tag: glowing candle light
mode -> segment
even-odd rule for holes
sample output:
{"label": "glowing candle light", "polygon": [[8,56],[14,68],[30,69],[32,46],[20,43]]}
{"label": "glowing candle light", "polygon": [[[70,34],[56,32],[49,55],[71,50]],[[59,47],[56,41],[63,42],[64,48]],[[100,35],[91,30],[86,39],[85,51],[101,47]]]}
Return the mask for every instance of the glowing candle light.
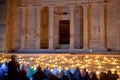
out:
{"label": "glowing candle light", "polygon": [[81,65],[79,64],[78,62],[77,66]]}
{"label": "glowing candle light", "polygon": [[52,56],[49,57],[52,58]]}
{"label": "glowing candle light", "polygon": [[89,65],[86,64],[85,66],[87,67]]}
{"label": "glowing candle light", "polygon": [[29,62],[26,62],[26,64],[29,64]]}
{"label": "glowing candle light", "polygon": [[117,68],[120,68],[120,66],[117,66]]}
{"label": "glowing candle light", "polygon": [[116,62],[111,63],[114,64],[116,64]]}
{"label": "glowing candle light", "polygon": [[82,68],[84,68],[83,64],[81,67]]}
{"label": "glowing candle light", "polygon": [[79,60],[76,61],[79,62]]}
{"label": "glowing candle light", "polygon": [[75,67],[73,64],[72,67]]}
{"label": "glowing candle light", "polygon": [[99,64],[98,68],[102,68]]}
{"label": "glowing candle light", "polygon": [[47,62],[46,66],[50,65],[48,64]]}
{"label": "glowing candle light", "polygon": [[53,65],[53,67],[56,67],[56,65]]}
{"label": "glowing candle light", "polygon": [[113,68],[112,71],[115,71],[117,69]]}
{"label": "glowing candle light", "polygon": [[87,68],[86,71],[89,71]]}
{"label": "glowing candle light", "polygon": [[17,57],[20,58],[21,58],[21,56]]}
{"label": "glowing candle light", "polygon": [[54,63],[57,64],[57,62]]}
{"label": "glowing candle light", "polygon": [[118,61],[116,59],[113,61]]}
{"label": "glowing candle light", "polygon": [[[118,72],[119,75],[120,73],[120,66],[119,61],[120,63],[120,58],[116,57],[112,56],[114,57],[109,57],[107,56],[103,58],[103,55],[102,57],[97,55],[98,56],[88,56],[90,55],[84,56],[78,56],[80,55],[76,56],[70,55],[71,56],[67,55],[69,56],[64,56],[58,55],[60,56],[52,56],[50,59],[50,56],[34,57],[29,58],[28,56],[28,58],[24,58],[24,56],[20,57],[22,56],[18,56],[18,60],[20,64],[26,64],[24,65],[31,64],[32,64],[34,69],[39,65],[41,65],[41,67],[42,69],[49,65],[50,68],[53,68],[53,66],[56,66],[59,71],[60,71],[61,68],[59,67],[63,67],[63,66],[67,68],[64,68],[68,70],[70,67],[74,67],[74,68],[78,66],[78,67],[82,68],[82,69],[87,67],[91,72],[91,67],[95,68],[96,72],[98,70],[100,71],[98,72],[102,72],[100,70],[104,70],[103,69],[114,71],[116,68]],[[1,57],[0,58],[0,62],[3,63],[7,61],[8,63],[11,59],[6,58],[6,56],[3,57],[5,58]],[[107,65],[108,63],[108,66],[106,66]],[[108,67],[108,69],[106,68]]]}
{"label": "glowing candle light", "polygon": [[58,68],[61,69],[60,65]]}
{"label": "glowing candle light", "polygon": [[92,61],[94,59],[91,58],[90,60]]}
{"label": "glowing candle light", "polygon": [[104,57],[105,60],[108,58]]}
{"label": "glowing candle light", "polygon": [[105,61],[102,62],[105,63]]}
{"label": "glowing candle light", "polygon": [[41,64],[44,64],[42,61]]}
{"label": "glowing candle light", "polygon": [[85,56],[85,58],[88,58],[88,56]]}
{"label": "glowing candle light", "polygon": [[66,67],[65,70],[68,70],[68,67]]}
{"label": "glowing candle light", "polygon": [[99,65],[101,63],[98,62],[97,64]]}
{"label": "glowing candle light", "polygon": [[75,59],[75,57],[72,58]]}
{"label": "glowing candle light", "polygon": [[51,62],[52,62],[52,60],[48,61]]}
{"label": "glowing candle light", "polygon": [[33,60],[33,57],[31,57],[30,60]]}
{"label": "glowing candle light", "polygon": [[99,75],[101,73],[98,71],[96,71],[96,74]]}

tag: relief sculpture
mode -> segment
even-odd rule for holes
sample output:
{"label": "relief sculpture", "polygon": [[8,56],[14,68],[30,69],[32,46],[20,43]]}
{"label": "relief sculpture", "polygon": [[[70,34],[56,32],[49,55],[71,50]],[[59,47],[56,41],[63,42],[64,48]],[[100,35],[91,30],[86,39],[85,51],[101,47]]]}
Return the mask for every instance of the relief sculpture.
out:
{"label": "relief sculpture", "polygon": [[100,39],[99,35],[100,37],[99,33],[100,35],[100,26],[93,26],[92,31],[92,39],[98,41],[96,40],[100,40],[99,37]]}
{"label": "relief sculpture", "polygon": [[35,34],[34,30],[30,30],[27,35],[28,39],[32,40],[33,38],[34,40]]}
{"label": "relief sculpture", "polygon": [[27,32],[27,48],[34,48],[35,44],[34,46],[35,42],[35,34],[34,30],[30,29],[32,30],[29,30],[28,34]]}

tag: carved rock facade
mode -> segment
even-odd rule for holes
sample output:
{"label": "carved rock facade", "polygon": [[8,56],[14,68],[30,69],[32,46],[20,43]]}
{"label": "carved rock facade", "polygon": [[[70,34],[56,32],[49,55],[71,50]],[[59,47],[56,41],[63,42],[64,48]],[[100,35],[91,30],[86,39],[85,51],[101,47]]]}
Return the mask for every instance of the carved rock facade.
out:
{"label": "carved rock facade", "polygon": [[[55,0],[9,0],[8,3],[7,28],[7,32],[6,47],[8,51],[27,50],[27,49],[38,50],[44,49],[51,50],[66,48],[70,50],[71,51],[83,49],[85,50],[94,49],[100,50],[111,49],[120,50],[120,14],[118,0],[115,1],[109,0],[108,1],[102,0],[59,0],[61,1]],[[61,44],[59,43],[60,39],[60,21],[62,20],[66,20],[70,21],[70,24],[68,24],[70,33],[69,34],[69,44]]]}

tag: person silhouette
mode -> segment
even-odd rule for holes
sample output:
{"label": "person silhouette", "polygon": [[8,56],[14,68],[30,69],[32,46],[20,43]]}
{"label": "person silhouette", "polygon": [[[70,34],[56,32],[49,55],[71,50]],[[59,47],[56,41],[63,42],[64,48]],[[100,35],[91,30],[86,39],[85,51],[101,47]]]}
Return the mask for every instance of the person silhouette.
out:
{"label": "person silhouette", "polygon": [[19,80],[19,72],[20,70],[19,69],[20,65],[17,61],[17,56],[15,55],[11,55],[11,60],[8,64],[8,76],[7,80]]}

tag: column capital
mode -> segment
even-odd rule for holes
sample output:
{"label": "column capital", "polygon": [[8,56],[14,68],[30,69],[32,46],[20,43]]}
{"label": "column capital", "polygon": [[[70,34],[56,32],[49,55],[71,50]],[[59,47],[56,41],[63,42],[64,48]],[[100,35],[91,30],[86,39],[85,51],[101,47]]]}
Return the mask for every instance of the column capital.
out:
{"label": "column capital", "polygon": [[49,4],[48,7],[55,7],[55,4]]}
{"label": "column capital", "polygon": [[42,9],[44,7],[40,5],[41,6],[35,6],[36,9]]}
{"label": "column capital", "polygon": [[52,4],[48,5],[49,10],[48,8],[49,12],[54,12],[54,9],[55,5],[53,4]]}
{"label": "column capital", "polygon": [[107,4],[105,3],[91,3],[91,5],[99,6],[103,6]]}
{"label": "column capital", "polygon": [[67,5],[70,7],[75,7],[76,4],[74,3],[72,3]]}
{"label": "column capital", "polygon": [[19,8],[22,10],[27,8],[27,6],[20,6]]}
{"label": "column capital", "polygon": [[84,8],[86,8],[90,5],[88,4],[83,4],[81,6]]}
{"label": "column capital", "polygon": [[27,8],[33,9],[37,6],[30,5],[28,5]]}
{"label": "column capital", "polygon": [[97,5],[101,6],[105,6],[107,4],[105,3],[100,3]]}
{"label": "column capital", "polygon": [[69,10],[73,10],[75,8],[75,4],[68,4],[68,7],[71,9]]}

